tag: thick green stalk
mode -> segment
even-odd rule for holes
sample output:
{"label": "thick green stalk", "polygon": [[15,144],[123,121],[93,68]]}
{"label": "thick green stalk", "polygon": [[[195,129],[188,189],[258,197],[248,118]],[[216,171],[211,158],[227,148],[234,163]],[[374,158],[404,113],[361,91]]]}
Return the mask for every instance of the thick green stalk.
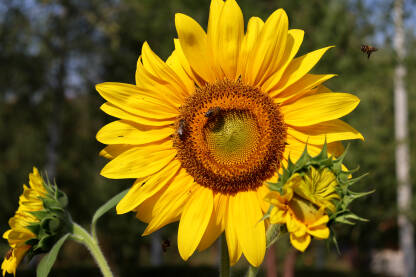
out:
{"label": "thick green stalk", "polygon": [[220,240],[221,246],[221,252],[220,277],[230,277],[230,263],[229,258],[228,247],[226,241],[226,239],[224,233],[221,236]]}
{"label": "thick green stalk", "polygon": [[114,277],[107,262],[98,244],[98,241],[89,233],[86,230],[76,223],[73,223],[73,233],[71,236],[71,238],[80,243],[86,246],[89,251],[94,258],[104,277]]}

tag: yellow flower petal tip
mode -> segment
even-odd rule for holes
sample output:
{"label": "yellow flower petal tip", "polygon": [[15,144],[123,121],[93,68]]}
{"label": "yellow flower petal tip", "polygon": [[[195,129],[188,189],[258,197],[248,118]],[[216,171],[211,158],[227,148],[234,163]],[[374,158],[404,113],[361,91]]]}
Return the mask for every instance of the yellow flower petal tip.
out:
{"label": "yellow flower petal tip", "polygon": [[[105,83],[96,86],[97,91],[108,102],[101,107],[103,111],[120,119],[104,126],[97,134],[97,140],[108,146],[99,153],[110,160],[101,172],[104,177],[117,179],[133,178],[146,181],[143,185],[136,182],[131,191],[117,206],[118,214],[134,210],[139,219],[149,223],[144,236],[174,221],[179,221],[178,246],[182,259],[188,259],[196,249],[205,249],[215,240],[220,231],[225,230],[231,262],[235,264],[243,253],[252,265],[261,265],[265,250],[265,226],[257,223],[263,216],[269,204],[259,196],[260,191],[267,191],[267,184],[287,162],[289,152],[294,160],[300,157],[309,136],[319,142],[328,135],[333,143],[348,139],[362,138],[349,126],[338,119],[352,111],[358,103],[357,98],[349,94],[333,93],[321,85],[332,76],[324,75],[317,76],[308,73],[332,45],[296,58],[305,33],[301,30],[290,30],[286,12],[282,8],[273,12],[266,21],[252,16],[245,33],[243,13],[235,0],[212,0],[207,33],[193,18],[181,13],[175,14],[175,24],[178,36],[174,41],[175,49],[166,62],[157,57],[146,41],[142,47],[142,55],[137,62],[136,85]],[[201,188],[224,199],[221,205],[200,191]],[[250,218],[244,218],[236,212],[246,207],[250,202]],[[318,153],[322,147],[319,143],[310,147],[311,152]],[[223,222],[223,229],[216,228],[214,223]],[[279,221],[286,220],[287,215],[280,214]],[[330,148],[331,155],[337,150]],[[200,205],[210,203],[211,207]]]}

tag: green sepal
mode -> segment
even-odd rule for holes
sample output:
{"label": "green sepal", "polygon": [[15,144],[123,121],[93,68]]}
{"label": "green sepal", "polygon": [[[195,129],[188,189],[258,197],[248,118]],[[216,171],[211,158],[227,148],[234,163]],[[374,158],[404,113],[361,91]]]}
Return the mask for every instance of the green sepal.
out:
{"label": "green sepal", "polygon": [[50,214],[49,211],[45,210],[41,210],[39,211],[32,211],[28,212],[35,216],[38,220],[42,220],[42,219]]}
{"label": "green sepal", "polygon": [[39,240],[36,238],[32,238],[34,239],[30,239],[24,242],[26,243],[24,244],[28,245],[33,246],[37,244]]}
{"label": "green sepal", "polygon": [[71,234],[66,234],[61,237],[57,241],[51,248],[48,254],[45,255],[42,259],[38,265],[37,270],[36,276],[39,277],[47,277],[52,267],[63,244],[69,236]]}
{"label": "green sepal", "polygon": [[73,224],[69,213],[65,208],[68,204],[68,199],[64,192],[59,189],[56,184],[51,184],[47,178],[43,178],[43,185],[46,191],[45,195],[39,197],[43,205],[43,210],[29,212],[39,220],[39,222],[31,224],[25,227],[32,232],[36,237],[28,240],[25,243],[32,246],[28,251],[27,256],[30,258],[37,254],[48,252],[53,246],[57,240],[65,234],[73,232]]}
{"label": "green sepal", "polygon": [[25,227],[26,229],[30,230],[33,234],[37,236],[39,234],[40,228],[41,228],[39,223],[33,223],[35,224],[31,224]]}
{"label": "green sepal", "polygon": [[60,211],[64,211],[64,210],[61,205],[60,202],[55,199],[49,198],[43,198],[43,205],[47,210]]}
{"label": "green sepal", "polygon": [[336,252],[337,250],[338,255],[342,255],[341,254],[335,232],[332,226],[329,227],[330,231],[330,235],[326,242],[327,249],[330,249],[331,245],[331,244],[335,246]]}
{"label": "green sepal", "polygon": [[46,233],[51,234],[57,234],[60,230],[62,228],[62,224],[60,219],[57,216],[53,215],[52,216],[46,217],[41,221],[40,225],[43,230],[45,230]]}
{"label": "green sepal", "polygon": [[35,251],[38,249],[42,251],[42,252],[46,252],[49,251],[55,242],[56,240],[55,236],[43,236],[45,237],[41,238],[36,246],[35,245],[33,250]]}

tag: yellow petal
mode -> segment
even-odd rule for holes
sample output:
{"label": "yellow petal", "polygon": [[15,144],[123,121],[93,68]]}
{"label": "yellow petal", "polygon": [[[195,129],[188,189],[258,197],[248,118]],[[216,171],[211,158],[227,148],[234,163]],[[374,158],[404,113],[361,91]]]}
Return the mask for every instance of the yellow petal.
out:
{"label": "yellow petal", "polygon": [[351,94],[345,93],[322,93],[302,98],[295,102],[281,107],[281,110],[284,115],[285,122],[290,125],[297,126],[307,126],[339,118],[351,112],[359,104],[359,98]]}
{"label": "yellow petal", "polygon": [[195,89],[195,84],[193,80],[189,76],[185,70],[181,62],[180,56],[177,49],[175,49],[169,57],[166,62],[167,66],[168,65],[174,70],[178,77],[185,86],[186,88],[182,93],[184,97],[187,97],[193,93]]}
{"label": "yellow petal", "polygon": [[[343,146],[342,142],[338,141],[336,142],[328,143],[328,153],[336,157],[340,156],[345,150],[344,146]],[[344,164],[343,166],[342,164],[343,170],[346,170],[346,168],[344,168]]]}
{"label": "yellow petal", "polygon": [[157,119],[140,116],[130,113],[108,102],[106,102],[99,108],[102,110],[106,113],[110,115],[118,118],[135,122],[142,125],[155,126],[167,126],[173,124],[173,123],[176,118],[172,117],[171,119],[161,120],[157,120]]}
{"label": "yellow petal", "polygon": [[217,74],[222,74],[220,56],[218,50],[220,35],[220,19],[222,10],[224,6],[224,0],[212,0],[210,6],[209,18],[208,22],[207,35],[207,42],[210,52],[212,59],[212,64]]}
{"label": "yellow petal", "polygon": [[[141,55],[137,61],[136,78],[136,86],[140,91],[141,95],[157,99],[166,105],[171,107],[175,112],[183,104],[185,97],[183,93],[184,89],[179,86],[174,82],[170,81],[167,76],[164,76],[160,77],[152,74],[143,64],[143,59]],[[164,67],[169,68],[170,72],[171,71],[170,67],[164,64]]]}
{"label": "yellow petal", "polygon": [[228,202],[226,207],[225,228],[225,232],[228,249],[230,261],[230,265],[232,266],[237,263],[240,258],[242,254],[242,249],[237,236],[236,229],[238,227],[235,222],[235,219],[233,215],[233,212],[230,207],[231,199],[235,197],[236,196],[229,196],[228,198]]}
{"label": "yellow petal", "polygon": [[207,82],[211,82],[215,81],[215,76],[212,69],[210,61],[209,53],[207,45],[207,38],[206,34],[199,24],[195,20],[190,17],[183,14],[177,13],[175,16],[175,22],[176,28],[178,35],[180,44],[185,56],[193,70],[201,77]]}
{"label": "yellow petal", "polygon": [[[306,143],[300,141],[288,134],[287,139],[287,141],[288,145],[286,145],[284,155],[285,159],[288,160],[290,155],[290,157],[291,161],[295,163],[299,158],[302,154],[305,148]],[[315,156],[319,154],[320,153],[322,148],[321,146],[319,147],[315,145],[308,144],[308,152],[311,156]]]}
{"label": "yellow petal", "polygon": [[291,232],[290,236],[290,240],[292,245],[298,250],[302,252],[304,252],[310,243],[311,242],[311,238],[309,234],[306,233],[305,235],[301,237],[297,237],[293,234]]}
{"label": "yellow petal", "polygon": [[21,229],[17,231],[14,229],[18,229],[12,227],[13,229],[8,236],[8,240],[10,244],[20,245],[24,245],[24,243],[30,239],[35,238],[36,236],[28,230]]}
{"label": "yellow petal", "polygon": [[281,210],[276,207],[274,207],[271,212],[270,215],[270,222],[273,224],[285,224],[286,222],[286,212],[285,210]]}
{"label": "yellow petal", "polygon": [[178,61],[179,61],[182,67],[186,73],[192,80],[196,84],[200,87],[204,86],[206,82],[205,82],[203,78],[198,75],[191,67],[188,60],[186,58],[180,43],[178,39],[174,39],[175,51],[177,54]]}
{"label": "yellow petal", "polygon": [[287,88],[294,83],[299,80],[311,70],[317,63],[328,49],[332,48],[333,46],[322,48],[309,53],[295,59],[291,62],[285,71],[281,79],[275,88],[275,95],[276,95]]}
{"label": "yellow petal", "polygon": [[21,261],[26,254],[26,253],[30,248],[32,246],[26,245],[19,247],[12,250],[12,256],[8,259],[4,259],[1,267],[3,276],[5,276],[6,272],[10,274],[16,275],[16,270]]}
{"label": "yellow petal", "polygon": [[10,233],[12,230],[10,229],[4,232],[2,237],[5,239],[8,239],[8,237]]}
{"label": "yellow petal", "polygon": [[336,76],[335,74],[307,74],[295,83],[287,88],[276,95],[274,90],[270,92],[270,96],[273,97],[275,102],[284,105],[288,102],[293,102],[302,97],[309,92],[314,88],[318,86],[324,82]]}
{"label": "yellow petal", "polygon": [[173,92],[168,94],[180,103],[183,103],[185,94],[181,93],[187,90],[187,86],[185,85],[174,71],[153,52],[147,42],[145,42],[142,47],[142,59],[144,68],[152,74],[156,78],[156,83],[160,84],[163,86],[168,86]]}
{"label": "yellow petal", "polygon": [[249,263],[256,267],[260,266],[263,260],[265,254],[266,246],[265,228],[264,221],[261,219],[263,215],[259,204],[256,191],[249,191],[236,193],[236,197],[230,198],[230,208],[232,212],[233,220],[235,223],[235,230],[237,234],[238,240],[244,254]]}
{"label": "yellow petal", "polygon": [[348,124],[338,119],[322,122],[314,125],[302,127],[296,127],[288,126],[287,132],[294,137],[301,141],[310,143],[311,144],[324,144],[325,142],[330,143],[335,141],[355,139],[359,139],[364,140],[363,136],[356,130]]}
{"label": "yellow petal", "polygon": [[268,187],[267,186],[267,185],[263,185],[257,189],[258,199],[263,213],[266,213],[268,210],[270,206],[269,202],[266,202],[265,200],[266,194],[267,196],[270,191]]}
{"label": "yellow petal", "polygon": [[165,149],[162,144],[160,145],[155,145],[143,147],[135,147],[121,154],[106,164],[100,173],[104,177],[113,179],[134,178],[144,178],[157,172],[170,163],[177,154],[177,150],[170,145],[165,147]]}
{"label": "yellow petal", "polygon": [[304,34],[304,30],[294,29],[290,29],[288,33],[286,44],[285,51],[282,58],[282,64],[273,75],[269,77],[262,85],[262,91],[266,92],[266,93],[270,91],[277,85],[285,71],[288,66],[297,53],[303,40]]}
{"label": "yellow petal", "polygon": [[143,234],[143,235],[147,235],[161,228],[166,225],[179,219],[185,205],[189,200],[190,197],[197,186],[194,183],[193,177],[188,174],[184,169],[181,169],[177,175],[172,179],[165,192],[163,193],[154,207],[152,211],[152,219]]}
{"label": "yellow petal", "polygon": [[202,251],[204,250],[214,243],[214,242],[224,230],[225,222],[225,216],[226,208],[228,201],[228,197],[219,193],[214,196],[214,208],[209,222],[206,230],[198,246],[198,251]]}
{"label": "yellow petal", "polygon": [[169,127],[152,127],[135,123],[130,121],[120,120],[109,123],[101,128],[98,132],[96,136],[97,140],[104,144],[135,144],[137,145],[150,143],[162,140],[168,137],[173,134],[173,129]]}
{"label": "yellow petal", "polygon": [[144,182],[140,180],[136,182],[126,195],[118,204],[116,208],[118,214],[122,214],[131,211],[139,205],[144,201],[159,191],[168,184],[171,180],[177,173],[181,165],[176,159],[162,170],[152,176]]}
{"label": "yellow petal", "polygon": [[321,217],[312,224],[311,224],[307,227],[311,228],[320,227],[320,225],[326,225],[327,222],[328,224],[329,218],[327,215],[325,215]]}
{"label": "yellow petal", "polygon": [[205,231],[211,216],[213,208],[213,193],[210,189],[200,186],[193,193],[183,210],[179,225],[178,234],[178,248],[181,256],[185,261],[191,256],[197,247]]}
{"label": "yellow petal", "polygon": [[133,149],[131,148],[136,147],[138,146],[123,144],[114,144],[106,147],[102,150],[100,151],[99,155],[104,157],[108,159],[113,159],[117,156],[128,150]]}
{"label": "yellow petal", "polygon": [[137,218],[143,222],[148,223],[152,220],[152,216],[154,207],[163,193],[167,190],[168,186],[164,186],[164,187],[150,197],[145,200],[138,206],[132,210],[136,213],[136,218]]}
{"label": "yellow petal", "polygon": [[322,225],[322,226],[317,227],[308,230],[308,233],[318,239],[326,239],[328,238],[330,234],[330,230],[329,229],[326,225]]}
{"label": "yellow petal", "polygon": [[228,79],[232,80],[236,79],[236,75],[239,55],[239,52],[244,35],[244,21],[242,12],[235,0],[227,0],[225,3],[221,13],[220,19],[218,23],[218,43],[213,50],[213,52],[217,52],[220,64],[223,72]]}
{"label": "yellow petal", "polygon": [[288,26],[288,19],[284,10],[280,9],[272,14],[266,21],[262,29],[258,40],[248,58],[245,75],[243,76],[243,80],[250,85],[256,85],[270,76],[278,69],[284,52],[287,38]]}
{"label": "yellow petal", "polygon": [[241,46],[240,53],[238,68],[238,74],[236,75],[245,75],[244,72],[246,72],[247,61],[250,54],[252,50],[258,39],[258,37],[264,25],[264,23],[261,18],[255,17],[251,17],[248,22],[246,35],[245,35]]}
{"label": "yellow petal", "polygon": [[96,89],[104,99],[116,106],[121,107],[126,111],[140,116],[164,120],[173,118],[179,116],[179,111],[172,106],[166,99],[166,95],[157,95],[157,93],[150,93],[139,89],[137,86],[128,84],[107,82],[96,85]]}

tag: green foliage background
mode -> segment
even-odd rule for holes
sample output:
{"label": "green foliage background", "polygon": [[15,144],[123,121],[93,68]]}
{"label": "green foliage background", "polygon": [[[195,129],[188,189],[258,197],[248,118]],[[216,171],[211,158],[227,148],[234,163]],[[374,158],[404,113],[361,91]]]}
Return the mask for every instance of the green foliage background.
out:
{"label": "green foliage background", "polygon": [[[106,81],[133,83],[136,63],[143,42],[148,41],[153,50],[166,60],[173,48],[173,39],[176,35],[174,24],[174,13],[179,12],[190,15],[206,28],[210,1],[178,0],[163,1],[149,0],[25,0],[19,1],[5,0],[0,3],[0,208],[0,233],[8,229],[7,222],[17,207],[17,201],[32,166],[51,170],[60,188],[68,194],[70,201],[69,208],[74,219],[81,224],[88,224],[95,209],[112,196],[131,185],[131,180],[114,181],[103,178],[98,174],[106,161],[97,155],[102,146],[95,139],[96,132],[111,119],[98,109],[103,102],[94,88],[95,84]],[[322,245],[317,244],[306,254],[298,256],[298,269],[300,273],[310,270],[339,270],[347,272],[364,272],[369,270],[369,256],[372,249],[397,248],[396,195],[394,152],[393,77],[395,58],[391,43],[392,37],[391,1],[378,1],[377,6],[370,0],[293,1],[289,0],[240,0],[246,22],[250,16],[259,16],[264,19],[277,8],[284,8],[288,14],[291,28],[305,29],[306,34],[299,55],[329,45],[335,45],[313,71],[317,73],[336,73],[340,76],[328,82],[328,86],[335,91],[355,93],[361,100],[361,105],[345,119],[364,134],[366,141],[352,142],[347,164],[351,167],[361,166],[360,172],[370,172],[370,176],[356,186],[357,190],[377,190],[371,197],[357,201],[352,209],[358,214],[371,220],[367,223],[338,230],[339,240],[344,255],[338,258],[333,251],[326,252],[323,266],[318,265],[317,256]],[[123,276],[139,267],[148,273],[150,239],[139,237],[145,226],[131,215],[116,216],[112,213],[99,222],[99,235],[106,253],[115,269]],[[412,184],[416,179],[416,151],[415,147],[416,125],[416,88],[409,82],[416,77],[416,64],[415,53],[409,51],[406,61],[408,68],[409,119],[412,166]],[[92,263],[86,251],[70,243],[64,249],[56,270],[57,276],[67,276],[62,272],[79,267],[86,272],[91,272]],[[165,264],[172,267],[169,272],[186,264],[180,259],[173,241],[173,246],[163,255]],[[215,248],[191,259],[191,265],[216,266]],[[359,51],[362,43],[374,44],[381,49],[369,59]],[[176,226],[169,226],[161,232],[161,237],[174,240]],[[415,33],[409,28],[407,37],[408,49],[415,48]],[[281,263],[288,246],[283,241],[278,249],[278,263]],[[7,252],[7,244],[3,240],[0,244],[0,254]],[[349,253],[354,253],[352,261],[346,261]]]}

